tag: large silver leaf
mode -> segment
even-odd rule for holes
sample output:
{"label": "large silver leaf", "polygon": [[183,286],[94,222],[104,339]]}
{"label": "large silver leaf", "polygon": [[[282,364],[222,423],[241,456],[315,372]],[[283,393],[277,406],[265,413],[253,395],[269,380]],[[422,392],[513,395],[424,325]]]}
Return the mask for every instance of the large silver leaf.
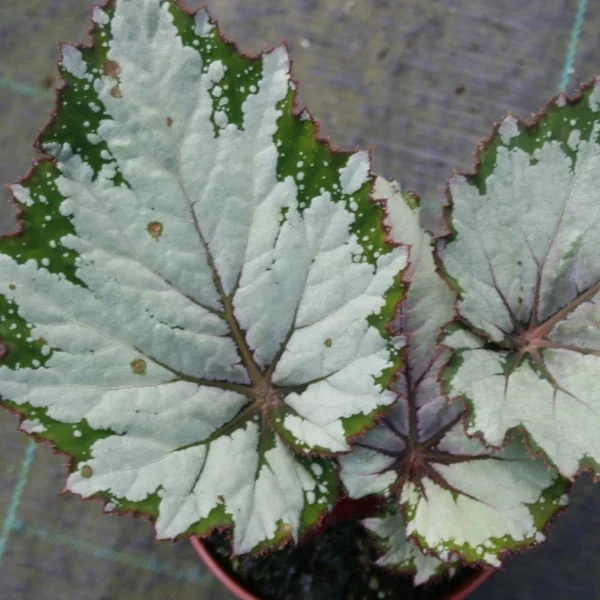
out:
{"label": "large silver leaf", "polygon": [[29,176],[11,188],[21,210],[21,232],[0,241],[0,334],[6,351],[0,371],[1,403],[29,417],[23,428],[74,456],[66,488],[85,497],[102,497],[118,510],[136,510],[154,517],[159,539],[209,531],[213,526],[234,525],[234,550],[241,553],[296,537],[320,519],[336,499],[336,474],[329,454],[349,450],[348,438],[363,431],[394,398],[387,384],[400,363],[396,342],[386,329],[402,291],[400,277],[409,253],[390,239],[383,224],[384,209],[370,200],[372,181],[367,152],[338,152],[318,139],[314,120],[293,113],[295,83],[291,80],[289,58],[283,46],[251,59],[226,42],[204,10],[190,16],[170,0],[117,0],[93,11],[95,48],[63,46],[60,66],[65,85],[59,92],[57,114],[37,143],[53,159],[39,162]]}

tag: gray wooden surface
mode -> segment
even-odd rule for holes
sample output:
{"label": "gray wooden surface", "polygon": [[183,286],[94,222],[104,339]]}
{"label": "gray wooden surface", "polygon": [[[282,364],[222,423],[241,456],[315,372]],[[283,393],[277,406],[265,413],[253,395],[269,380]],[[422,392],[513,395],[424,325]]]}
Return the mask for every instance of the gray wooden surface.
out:
{"label": "gray wooden surface", "polygon": [[[301,81],[299,98],[322,123],[322,132],[343,148],[371,146],[375,171],[400,180],[405,188],[419,192],[432,215],[442,198],[446,179],[453,169],[470,170],[476,141],[487,137],[494,121],[501,119],[507,110],[526,118],[558,90],[578,4],[576,0],[374,0],[214,0],[208,5],[227,36],[251,53],[287,40],[294,62],[294,77]],[[32,455],[26,436],[16,431],[17,417],[0,410],[0,524],[0,553],[6,541],[0,564],[0,597],[4,600],[97,600],[231,598],[201,567],[187,543],[153,543],[151,525],[143,519],[103,515],[99,502],[81,502],[69,494],[57,496],[65,480],[65,458],[52,454],[47,446],[38,446]],[[29,146],[53,109],[52,88],[59,41],[86,41],[90,0],[2,0],[0,7],[0,183],[10,183],[26,172],[35,153]],[[474,600],[600,599],[600,491],[585,477],[576,483],[572,507],[556,522],[544,547],[507,560],[504,568],[473,596]],[[568,87],[569,91],[600,72],[600,6],[597,0],[589,1]],[[0,233],[15,228],[5,190],[0,190]],[[19,477],[27,451],[31,464],[27,478]],[[186,0],[187,7],[198,8],[202,2]]]}

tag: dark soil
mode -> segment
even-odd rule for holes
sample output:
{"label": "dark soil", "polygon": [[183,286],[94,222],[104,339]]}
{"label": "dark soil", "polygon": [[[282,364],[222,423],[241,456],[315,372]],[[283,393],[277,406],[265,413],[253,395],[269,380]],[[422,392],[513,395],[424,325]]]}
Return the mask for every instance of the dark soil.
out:
{"label": "dark soil", "polygon": [[444,598],[472,576],[476,570],[464,567],[450,580],[445,576],[434,583],[414,588],[411,577],[395,575],[374,564],[378,553],[372,539],[356,520],[328,526],[321,534],[296,545],[255,558],[230,559],[231,546],[228,538],[216,530],[205,542],[219,563],[248,590],[263,600],[438,600]]}

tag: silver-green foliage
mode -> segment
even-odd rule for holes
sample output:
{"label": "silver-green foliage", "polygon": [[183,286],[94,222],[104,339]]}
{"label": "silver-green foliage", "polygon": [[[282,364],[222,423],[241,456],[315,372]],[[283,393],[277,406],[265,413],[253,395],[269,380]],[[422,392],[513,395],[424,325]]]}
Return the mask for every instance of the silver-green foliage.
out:
{"label": "silver-green foliage", "polygon": [[242,553],[297,537],[320,520],[337,499],[337,481],[331,455],[349,449],[348,438],[362,431],[394,399],[386,384],[400,361],[394,338],[385,330],[401,292],[400,279],[409,252],[386,238],[383,209],[369,200],[372,177],[367,152],[337,152],[316,138],[316,122],[292,113],[295,86],[284,46],[249,59],[225,41],[204,10],[190,16],[170,0],[119,0],[93,12],[95,48],[63,46],[60,71],[65,83],[58,96],[58,114],[37,143],[53,159],[38,163],[27,178],[10,188],[22,210],[20,234],[0,241],[1,334],[8,352],[0,369],[0,392],[4,403],[29,417],[24,427],[75,457],[65,488],[77,494],[104,498],[112,509],[140,511],[154,516],[158,539],[208,531],[215,526],[233,525],[235,552]]}
{"label": "silver-green foliage", "polygon": [[457,308],[461,323],[443,343],[456,349],[455,357],[445,373],[452,397],[465,397],[469,408],[469,434],[478,434],[490,445],[501,446],[507,432],[519,426],[527,432],[530,445],[546,454],[565,476],[573,477],[580,468],[591,468],[596,475],[600,472],[600,213],[600,84],[595,82],[583,89],[580,99],[566,103],[562,96],[529,128],[509,116],[501,123],[491,143],[480,153],[480,166],[474,177],[456,176],[450,180],[452,234],[438,254],[447,279],[459,293]]}
{"label": "silver-green foliage", "polygon": [[[449,233],[432,254],[431,238],[419,227],[415,202],[387,181],[373,177],[367,152],[339,152],[317,138],[317,126],[308,113],[293,114],[295,87],[283,46],[250,58],[225,41],[205,10],[189,15],[173,0],[111,0],[93,11],[92,47],[62,46],[57,112],[36,143],[48,156],[11,189],[19,210],[19,232],[0,239],[0,404],[23,414],[21,429],[73,456],[66,490],[107,501],[107,510],[135,510],[153,517],[159,539],[206,533],[216,526],[232,526],[235,552],[260,550],[300,536],[318,523],[337,500],[339,484],[335,455],[343,454],[341,476],[352,497],[384,493],[393,508],[365,522],[386,549],[380,563],[415,572],[416,584],[451,569],[457,560],[498,565],[504,553],[542,541],[546,524],[565,500],[566,480],[584,467],[600,473],[600,124],[600,83],[592,82],[576,100],[557,99],[528,127],[509,115],[480,151],[477,172],[450,179]],[[527,454],[542,451],[552,468]]]}

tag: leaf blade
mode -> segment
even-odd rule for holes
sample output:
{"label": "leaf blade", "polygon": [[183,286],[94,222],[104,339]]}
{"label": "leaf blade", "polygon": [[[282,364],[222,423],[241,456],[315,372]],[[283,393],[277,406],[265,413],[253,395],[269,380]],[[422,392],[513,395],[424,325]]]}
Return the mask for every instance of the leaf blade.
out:
{"label": "leaf blade", "polygon": [[450,183],[453,234],[439,251],[440,260],[460,298],[457,307],[465,329],[478,334],[487,347],[476,349],[450,341],[460,355],[446,375],[452,397],[465,396],[469,410],[469,434],[479,434],[489,444],[500,446],[506,433],[516,427],[524,427],[537,447],[569,478],[590,465],[597,475],[600,447],[592,431],[600,416],[600,397],[597,393],[600,354],[598,293],[599,287],[600,198],[594,180],[600,164],[600,128],[596,99],[600,85],[597,80],[583,87],[578,99],[552,102],[530,127],[509,116],[481,153],[481,169],[471,177],[456,176]]}
{"label": "leaf blade", "polygon": [[[6,314],[0,323],[0,334],[8,350],[0,366],[1,402],[29,417],[23,427],[74,456],[66,488],[85,497],[100,496],[118,510],[143,510],[156,520],[157,537],[168,538],[209,531],[214,526],[233,526],[236,552],[256,551],[298,537],[318,522],[335,501],[337,490],[334,462],[317,455],[347,450],[350,436],[368,426],[393,398],[386,389],[388,372],[397,368],[400,359],[385,325],[393,313],[408,252],[387,239],[382,208],[370,200],[372,181],[368,153],[337,151],[316,138],[316,123],[292,113],[295,86],[283,46],[253,58],[241,55],[220,33],[205,11],[190,16],[170,0],[117,0],[94,12],[93,48],[63,46],[60,70],[66,85],[59,91],[57,114],[36,143],[54,159],[40,163],[12,191],[24,217],[19,235],[0,240],[0,267],[7,277],[0,285],[0,305]],[[334,444],[311,445],[274,425],[278,407],[301,411],[315,422],[319,436],[330,421],[339,424]],[[347,369],[361,394],[347,403],[340,374]],[[326,338],[332,340],[327,363],[310,362]],[[335,399],[323,386],[328,379],[339,388]],[[296,386],[294,406],[286,378]]]}
{"label": "leaf blade", "polygon": [[[388,196],[394,234],[399,241],[411,243],[411,284],[394,327],[398,335],[406,335],[405,362],[393,389],[399,395],[391,410],[376,427],[357,440],[352,454],[340,458],[342,481],[350,496],[359,498],[372,493],[382,494],[402,512],[404,523],[401,531],[387,530],[387,546],[403,548],[407,537],[421,549],[448,564],[459,559],[464,563],[500,566],[503,555],[539,543],[544,537],[543,531],[558,508],[566,502],[566,481],[556,471],[530,459],[521,440],[516,440],[505,450],[489,450],[465,434],[463,423],[464,407],[460,399],[449,403],[441,389],[441,376],[451,355],[451,350],[438,345],[437,339],[454,317],[454,294],[441,277],[434,263],[430,236],[420,230],[418,212],[396,184],[379,187]],[[452,335],[458,343],[479,348],[483,344],[477,336],[460,329]]]}

